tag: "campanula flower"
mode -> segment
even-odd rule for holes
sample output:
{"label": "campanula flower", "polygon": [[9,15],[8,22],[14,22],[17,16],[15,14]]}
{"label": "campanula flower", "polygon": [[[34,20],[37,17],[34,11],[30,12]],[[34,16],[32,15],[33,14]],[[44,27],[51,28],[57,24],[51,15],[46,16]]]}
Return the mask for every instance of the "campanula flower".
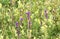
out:
{"label": "campanula flower", "polygon": [[18,27],[18,22],[16,22],[16,27]]}
{"label": "campanula flower", "polygon": [[24,18],[20,17],[20,25],[23,26],[23,22],[22,24],[23,19]]}
{"label": "campanula flower", "polygon": [[30,11],[26,12],[28,20],[29,18],[30,20],[30,12],[28,12]]}
{"label": "campanula flower", "polygon": [[48,19],[48,13],[46,9],[44,12],[44,16],[45,14],[46,19]]}

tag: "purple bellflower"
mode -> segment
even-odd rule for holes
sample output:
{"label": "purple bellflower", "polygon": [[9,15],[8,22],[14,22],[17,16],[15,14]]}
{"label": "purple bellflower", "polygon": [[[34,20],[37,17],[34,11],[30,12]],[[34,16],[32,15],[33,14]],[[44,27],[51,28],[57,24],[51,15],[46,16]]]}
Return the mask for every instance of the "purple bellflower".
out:
{"label": "purple bellflower", "polygon": [[20,32],[18,22],[16,22],[16,29],[18,37],[18,39],[20,38]]}
{"label": "purple bellflower", "polygon": [[48,11],[46,10],[45,9],[44,14],[46,18],[47,20],[48,18]]}
{"label": "purple bellflower", "polygon": [[16,27],[18,27],[18,22],[16,22]]}
{"label": "purple bellflower", "polygon": [[23,21],[22,15],[20,18],[20,23],[21,27],[23,25],[22,21]]}
{"label": "purple bellflower", "polygon": [[31,39],[31,32],[30,34],[31,25],[30,14],[29,10],[27,13],[26,11],[27,16],[28,26],[28,39]]}
{"label": "purple bellflower", "polygon": [[28,28],[29,30],[31,26],[30,15],[30,11],[28,11],[27,13],[26,11],[28,23]]}
{"label": "purple bellflower", "polygon": [[28,12],[30,11],[26,12],[28,20],[30,19],[30,12]]}

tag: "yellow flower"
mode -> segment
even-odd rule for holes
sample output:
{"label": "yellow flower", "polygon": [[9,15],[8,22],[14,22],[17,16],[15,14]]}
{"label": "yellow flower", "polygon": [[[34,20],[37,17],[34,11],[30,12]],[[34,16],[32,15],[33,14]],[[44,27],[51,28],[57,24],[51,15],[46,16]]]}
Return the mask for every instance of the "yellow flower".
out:
{"label": "yellow flower", "polygon": [[2,4],[0,2],[0,8],[2,8]]}

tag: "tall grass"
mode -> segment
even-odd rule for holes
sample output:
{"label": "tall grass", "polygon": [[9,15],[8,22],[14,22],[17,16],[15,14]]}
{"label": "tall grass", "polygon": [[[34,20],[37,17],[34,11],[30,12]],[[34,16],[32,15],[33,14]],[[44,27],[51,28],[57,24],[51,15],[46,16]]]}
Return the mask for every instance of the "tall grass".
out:
{"label": "tall grass", "polygon": [[0,39],[60,39],[60,0],[0,0]]}

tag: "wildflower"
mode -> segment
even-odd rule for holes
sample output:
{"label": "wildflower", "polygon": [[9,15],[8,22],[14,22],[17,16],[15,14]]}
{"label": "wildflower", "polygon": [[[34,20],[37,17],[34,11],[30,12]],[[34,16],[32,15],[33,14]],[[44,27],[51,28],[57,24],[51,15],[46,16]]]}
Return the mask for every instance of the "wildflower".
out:
{"label": "wildflower", "polygon": [[30,12],[28,12],[30,11],[26,12],[28,20],[30,19]]}
{"label": "wildflower", "polygon": [[18,22],[16,22],[16,27],[18,27]]}
{"label": "wildflower", "polygon": [[20,21],[23,21],[23,18],[21,16]]}
{"label": "wildflower", "polygon": [[46,19],[48,19],[48,14],[46,13],[48,13],[46,9],[44,12],[44,16],[45,14]]}
{"label": "wildflower", "polygon": [[20,20],[20,25],[23,26],[23,22],[22,24],[23,19],[21,15]]}
{"label": "wildflower", "polygon": [[18,26],[18,22],[16,22],[16,27],[18,38],[19,39],[20,37],[20,31]]}
{"label": "wildflower", "polygon": [[27,32],[28,36],[28,39],[31,39],[31,31],[30,33],[31,25],[30,14],[29,10],[26,14],[27,14],[28,26],[28,34]]}
{"label": "wildflower", "polygon": [[27,13],[26,11],[28,23],[28,29],[30,29],[30,23],[31,25],[30,16],[30,12],[28,11]]}

